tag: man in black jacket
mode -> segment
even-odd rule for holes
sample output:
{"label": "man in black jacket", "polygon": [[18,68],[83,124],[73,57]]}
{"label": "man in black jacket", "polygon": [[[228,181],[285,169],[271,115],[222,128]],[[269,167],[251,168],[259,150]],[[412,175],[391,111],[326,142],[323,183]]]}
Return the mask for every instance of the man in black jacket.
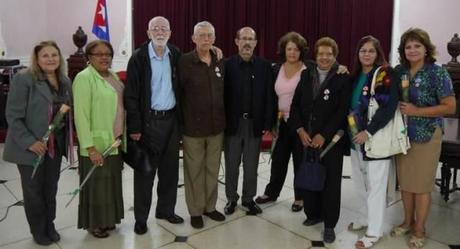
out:
{"label": "man in black jacket", "polygon": [[152,189],[156,171],[158,171],[158,185],[157,189],[158,199],[156,209],[156,218],[164,219],[173,224],[183,223],[185,221],[174,212],[176,202],[178,177],[180,132],[179,131],[179,99],[177,88],[176,70],[178,61],[181,54],[178,48],[168,43],[171,33],[169,22],[165,17],[157,16],[150,20],[147,33],[151,41],[144,44],[134,52],[129,61],[127,72],[127,83],[124,94],[124,101],[127,114],[127,130],[129,137],[147,150],[150,155],[151,170],[148,174],[139,169],[134,172],[134,212],[136,221],[134,231],[138,234],[144,234],[147,230],[146,224],[149,214],[152,197]]}
{"label": "man in black jacket", "polygon": [[238,54],[229,58],[225,65],[226,69],[224,83],[226,121],[225,140],[226,194],[228,202],[224,210],[226,214],[232,214],[235,210],[239,196],[237,192],[239,169],[242,158],[244,172],[242,198],[242,206],[247,209],[247,214],[254,215],[263,212],[253,200],[257,189],[257,174],[261,137],[264,133],[270,130],[273,118],[273,88],[271,67],[268,61],[253,55],[257,40],[255,31],[249,27],[244,27],[236,32],[235,42],[238,47]]}

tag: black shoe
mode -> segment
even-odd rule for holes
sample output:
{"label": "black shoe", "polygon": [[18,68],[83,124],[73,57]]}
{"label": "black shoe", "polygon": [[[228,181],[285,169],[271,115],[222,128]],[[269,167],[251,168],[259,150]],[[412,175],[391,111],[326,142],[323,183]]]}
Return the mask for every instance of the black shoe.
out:
{"label": "black shoe", "polygon": [[262,213],[262,209],[253,201],[249,201],[251,202],[243,202],[242,205],[244,207],[247,209],[246,214],[249,215],[256,215]]}
{"label": "black shoe", "polygon": [[158,219],[162,219],[166,220],[170,223],[173,224],[182,224],[184,221],[184,219],[178,215],[174,214],[170,216],[167,216],[156,214],[156,218]]}
{"label": "black shoe", "polygon": [[274,198],[269,196],[265,198],[264,198],[261,196],[260,196],[256,198],[255,201],[258,204],[263,204],[271,202],[275,202],[277,199],[278,198]]}
{"label": "black shoe", "polygon": [[46,246],[51,244],[54,242],[51,239],[44,235],[33,235],[33,238],[36,243],[40,245]]}
{"label": "black shoe", "polygon": [[225,216],[221,213],[216,210],[215,210],[211,212],[204,212],[204,215],[209,217],[211,219],[215,221],[223,221],[225,220]]}
{"label": "black shoe", "polygon": [[144,222],[140,222],[136,221],[135,224],[134,228],[134,232],[139,235],[145,234],[146,233],[148,229],[146,223]]}
{"label": "black shoe", "polygon": [[227,215],[230,215],[234,213],[235,211],[236,205],[237,207],[237,202],[235,201],[231,201],[227,203],[224,209],[224,213]]}
{"label": "black shoe", "polygon": [[324,230],[323,237],[323,241],[327,243],[333,243],[335,241],[336,237],[335,233],[333,228],[325,228]]}
{"label": "black shoe", "polygon": [[48,230],[47,234],[49,239],[54,242],[56,242],[60,240],[60,235],[56,230],[54,224],[49,224],[48,226]]}
{"label": "black shoe", "polygon": [[303,225],[308,226],[312,226],[317,224],[323,221],[321,220],[323,219],[317,218],[307,218],[303,223]]}
{"label": "black shoe", "polygon": [[191,216],[191,226],[194,228],[199,229],[204,227],[204,225],[203,221],[202,216]]}
{"label": "black shoe", "polygon": [[48,231],[48,236],[50,240],[54,242],[58,242],[60,239],[61,238],[59,233],[55,230],[53,231]]}

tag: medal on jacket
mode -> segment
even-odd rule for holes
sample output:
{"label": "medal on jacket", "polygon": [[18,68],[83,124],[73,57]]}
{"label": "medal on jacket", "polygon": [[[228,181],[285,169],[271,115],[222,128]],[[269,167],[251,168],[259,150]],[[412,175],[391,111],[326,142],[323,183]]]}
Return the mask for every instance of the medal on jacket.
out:
{"label": "medal on jacket", "polygon": [[323,99],[327,101],[329,98],[330,91],[327,89],[324,90],[324,95]]}
{"label": "medal on jacket", "polygon": [[368,90],[368,86],[365,86],[363,89],[363,94],[362,92],[363,96],[367,96],[369,88]]}
{"label": "medal on jacket", "polygon": [[220,70],[216,65],[215,70],[216,76],[220,78],[221,76]]}

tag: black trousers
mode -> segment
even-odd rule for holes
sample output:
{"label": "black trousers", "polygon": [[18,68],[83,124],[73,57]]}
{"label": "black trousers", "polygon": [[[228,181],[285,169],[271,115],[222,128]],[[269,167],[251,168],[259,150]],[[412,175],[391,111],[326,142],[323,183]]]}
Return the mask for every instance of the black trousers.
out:
{"label": "black trousers", "polygon": [[49,231],[54,231],[54,220],[56,216],[56,197],[58,185],[58,181],[60,177],[60,171],[62,156],[57,153],[54,158],[51,158],[46,154],[43,162],[37,170],[33,179],[30,179],[34,168],[30,165],[18,165],[18,169],[20,173],[23,194],[25,214],[30,227],[30,230],[33,235],[41,237],[48,236]]}
{"label": "black trousers", "polygon": [[[278,138],[273,152],[272,153],[272,160],[270,180],[269,184],[266,187],[264,194],[271,197],[276,198],[278,197],[283,187],[287,172],[289,161],[292,153],[293,158],[294,174],[297,172],[298,166],[301,159],[301,153],[302,153],[300,141],[297,132],[289,128],[286,122],[283,119],[280,124]],[[301,190],[294,188],[295,200],[302,200]]]}
{"label": "black trousers", "polygon": [[327,228],[334,228],[338,221],[340,214],[341,186],[343,159],[343,152],[344,150],[341,143],[339,143],[328,152],[323,158],[321,162],[326,169],[326,177],[324,189],[321,191],[311,191],[303,190],[304,212],[309,219],[316,219],[320,218],[324,220],[324,226]]}
{"label": "black trousers", "polygon": [[162,216],[172,216],[175,212],[175,207],[177,196],[177,191],[179,164],[179,144],[180,138],[178,122],[174,111],[165,115],[157,115],[152,114],[146,128],[142,134],[141,138],[149,150],[153,155],[152,168],[154,169],[151,174],[147,175],[134,171],[134,208],[135,220],[139,222],[146,222],[149,215],[152,199],[152,190],[156,172],[158,176],[157,194],[158,198],[156,209],[156,214]]}

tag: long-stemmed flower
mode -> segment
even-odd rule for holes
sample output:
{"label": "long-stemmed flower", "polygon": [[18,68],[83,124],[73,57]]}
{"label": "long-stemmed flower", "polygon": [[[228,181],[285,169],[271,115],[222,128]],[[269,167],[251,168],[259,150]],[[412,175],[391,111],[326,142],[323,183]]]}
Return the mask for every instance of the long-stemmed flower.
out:
{"label": "long-stemmed flower", "polygon": [[[409,79],[407,74],[403,74],[401,77],[401,90],[402,100],[405,102],[409,102]],[[403,115],[404,119],[404,122],[407,130],[407,125],[408,119],[407,115]]]}
{"label": "long-stemmed flower", "polygon": [[[42,138],[42,143],[47,144],[50,137],[53,132],[60,127],[66,113],[70,110],[70,106],[65,104],[62,104],[58,112],[57,113],[54,117],[46,132]],[[32,167],[34,168],[32,173],[31,178],[33,178],[38,168],[41,164],[44,158],[44,155],[39,155],[34,159]]]}
{"label": "long-stemmed flower", "polygon": [[[88,172],[86,176],[79,186],[78,188],[68,194],[73,196],[71,198],[65,206],[66,207],[70,206],[69,205],[84,186],[93,173],[97,166],[93,165],[89,172]],[[107,158],[113,150],[114,150],[118,147],[119,147],[122,141],[120,138],[117,138],[110,146],[106,148],[102,154],[103,158]]]}
{"label": "long-stemmed flower", "polygon": [[279,126],[280,128],[281,119],[283,118],[283,114],[282,112],[278,112],[276,121],[275,126],[273,130],[273,133],[277,135],[272,137],[272,142],[270,150],[270,156],[269,163],[270,163],[272,159],[272,155],[279,135]]}

